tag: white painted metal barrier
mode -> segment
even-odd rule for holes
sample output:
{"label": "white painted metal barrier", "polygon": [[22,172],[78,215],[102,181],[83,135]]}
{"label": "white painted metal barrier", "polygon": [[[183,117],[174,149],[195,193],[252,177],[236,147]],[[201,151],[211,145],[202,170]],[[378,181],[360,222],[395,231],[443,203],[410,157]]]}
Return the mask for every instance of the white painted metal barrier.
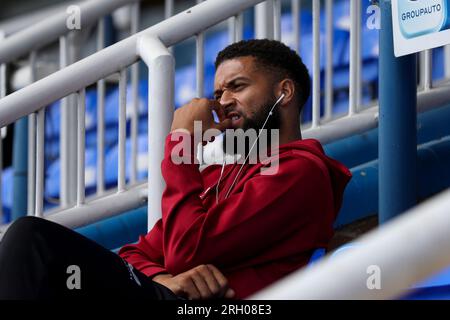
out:
{"label": "white painted metal barrier", "polygon": [[442,270],[450,265],[450,216],[448,210],[450,206],[450,189],[431,200],[412,209],[394,220],[371,232],[357,240],[358,245],[336,256],[326,257],[312,266],[295,272],[253,296],[249,299],[267,299],[271,300],[286,299],[387,299],[398,298],[403,294],[411,291],[413,285]]}
{"label": "white painted metal barrier", "polygon": [[[75,43],[79,32],[70,30],[67,25],[69,15],[65,7],[64,9],[50,17],[12,34],[1,43],[0,50],[0,61],[3,66],[28,53],[32,84],[37,80],[37,68],[39,49],[59,40],[59,62],[61,70],[79,59],[80,45]],[[62,99],[61,104],[60,129],[60,162],[61,166],[60,183],[60,207],[68,207],[77,203],[77,193],[75,181],[79,178],[77,171],[81,165],[76,161],[78,152],[74,143],[68,143],[68,139],[77,135],[77,128],[73,120],[77,119],[76,104],[77,104],[76,95],[71,95]],[[97,50],[103,49],[105,45],[105,33],[104,16],[121,7],[130,6],[131,34],[137,33],[139,26],[139,19],[140,13],[139,4],[140,0],[91,0],[75,3],[80,12],[80,28],[84,30],[97,23]],[[37,119],[43,120],[45,111],[41,111],[39,119],[34,112],[29,115],[28,162],[28,215],[41,215],[42,204],[38,204],[39,199],[35,197],[36,192],[43,194],[43,181],[36,182],[36,175],[42,173],[36,172],[36,164],[43,165],[42,155],[36,156],[36,147],[43,148],[42,144],[36,145],[36,130],[43,132],[43,128],[37,127]],[[98,144],[97,173],[98,177],[97,194],[101,195],[104,191],[104,127],[105,79],[100,79],[97,84],[98,90],[98,123],[97,132]],[[138,69],[136,64],[131,70],[134,104],[131,120],[132,130],[131,136],[133,153],[137,154],[137,121]],[[136,156],[132,156],[131,182],[136,182],[137,162]]]}
{"label": "white painted metal barrier", "polygon": [[[2,188],[3,188],[2,178],[3,164],[3,131],[4,129],[0,127],[0,181],[0,222],[3,221],[2,192],[3,192]],[[6,94],[6,65],[4,64],[0,64],[0,99],[2,99]],[[0,46],[4,39],[4,35],[1,31],[0,34]]]}
{"label": "white painted metal barrier", "polygon": [[[7,63],[12,61],[21,56],[26,55],[33,50],[37,50],[57,40],[62,36],[68,34],[69,30],[67,23],[69,15],[66,10],[62,10],[60,13],[50,16],[40,22],[35,24],[16,33],[8,36],[0,48],[0,63]],[[80,16],[81,28],[85,28],[96,23],[102,17],[121,7],[140,2],[140,0],[89,0],[81,2],[77,5],[81,14]]]}
{"label": "white painted metal barrier", "polygon": [[151,128],[148,132],[148,148],[152,151],[148,155],[148,186],[150,186],[147,191],[148,199],[148,217],[147,222],[149,231],[161,216],[161,199],[165,184],[160,172],[160,166],[164,153],[164,145],[165,139],[170,129],[173,117],[173,105],[175,70],[175,62],[170,52],[158,38],[149,35],[145,35],[139,38],[137,46],[138,52],[149,68],[149,98],[148,127]]}

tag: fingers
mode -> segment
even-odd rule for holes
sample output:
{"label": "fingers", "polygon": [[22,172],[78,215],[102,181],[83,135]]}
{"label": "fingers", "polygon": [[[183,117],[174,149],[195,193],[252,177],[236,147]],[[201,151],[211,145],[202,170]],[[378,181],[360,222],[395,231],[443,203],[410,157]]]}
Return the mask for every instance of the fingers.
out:
{"label": "fingers", "polygon": [[158,279],[154,279],[166,282],[168,283],[162,283],[171,289],[171,290],[176,289],[177,294],[192,300],[216,298],[232,298],[236,295],[232,289],[228,287],[228,282],[225,276],[213,265],[201,265],[174,277]]}
{"label": "fingers", "polygon": [[191,276],[191,278],[195,285],[202,299],[206,299],[210,298],[214,295],[208,285],[206,278],[208,278],[208,275],[203,272],[199,270],[195,270]]}
{"label": "fingers", "polygon": [[220,122],[224,121],[226,119],[226,115],[224,109],[220,103],[218,101],[214,100],[210,100],[210,105],[211,109],[213,109],[216,113],[218,117]]}
{"label": "fingers", "polygon": [[214,273],[208,264],[203,266],[204,270],[205,277],[205,281],[214,297],[220,297],[222,292],[222,290],[221,286],[219,282],[216,278]]}
{"label": "fingers", "polygon": [[228,129],[232,128],[232,120],[227,118],[225,120],[220,122],[220,123],[215,124],[214,127],[222,132]]}
{"label": "fingers", "polygon": [[213,274],[215,279],[218,283],[220,287],[220,297],[230,298],[234,297],[235,293],[232,289],[228,287],[228,281],[224,275],[214,266],[210,264],[206,265],[211,271]]}
{"label": "fingers", "polygon": [[184,294],[185,297],[191,300],[198,300],[202,298],[202,296],[197,287],[191,275],[184,278],[182,282],[182,286]]}
{"label": "fingers", "polygon": [[[212,269],[207,265],[200,265],[194,269],[194,274],[193,272],[192,278],[199,292],[203,299],[224,297],[223,296],[225,290],[221,286]],[[221,282],[226,284],[226,280],[225,283],[221,278]]]}
{"label": "fingers", "polygon": [[228,282],[224,275],[213,265],[201,265],[186,272],[183,281],[183,287],[187,297],[191,299],[229,298],[233,298],[235,294],[233,290],[228,287]]}

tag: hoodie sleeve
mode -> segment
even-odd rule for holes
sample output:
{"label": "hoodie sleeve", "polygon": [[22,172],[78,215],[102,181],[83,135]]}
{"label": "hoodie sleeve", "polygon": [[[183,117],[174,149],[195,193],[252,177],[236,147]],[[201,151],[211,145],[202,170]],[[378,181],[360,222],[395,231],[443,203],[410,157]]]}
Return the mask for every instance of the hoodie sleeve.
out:
{"label": "hoodie sleeve", "polygon": [[135,244],[130,244],[126,245],[119,250],[119,256],[135,267],[138,270],[147,276],[151,278],[161,273],[168,273],[164,266],[164,257],[162,249],[162,220],[160,219],[146,236],[140,236],[139,241]]}
{"label": "hoodie sleeve", "polygon": [[171,158],[171,153],[178,141],[171,141],[170,135],[166,138],[165,155],[162,164],[162,173],[166,183],[166,188],[163,194],[162,206],[163,242],[166,269],[173,274],[178,274],[201,264],[211,263],[221,268],[231,267],[263,251],[268,247],[305,228],[315,220],[322,219],[312,213],[330,211],[329,203],[320,197],[329,198],[331,190],[329,178],[314,161],[300,156],[291,155],[286,157],[280,157],[278,173],[271,175],[262,175],[258,173],[246,181],[242,190],[233,191],[228,198],[209,208],[204,207],[199,196],[204,188],[198,164],[175,164]]}

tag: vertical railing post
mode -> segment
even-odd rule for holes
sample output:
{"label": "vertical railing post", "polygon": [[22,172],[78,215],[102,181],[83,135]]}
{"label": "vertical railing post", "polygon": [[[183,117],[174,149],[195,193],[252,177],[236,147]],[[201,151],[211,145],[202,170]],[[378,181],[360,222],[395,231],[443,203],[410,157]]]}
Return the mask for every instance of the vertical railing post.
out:
{"label": "vertical railing post", "polygon": [[334,38],[333,33],[334,29],[333,22],[334,21],[333,16],[333,0],[327,0],[326,3],[326,66],[325,103],[325,119],[329,120],[332,116],[333,108],[333,52],[333,44]]}
{"label": "vertical railing post", "polygon": [[[196,87],[197,97],[201,99],[204,95],[204,34],[205,33],[201,32],[196,35]],[[196,3],[199,4],[204,1],[202,0],[196,0]]]}
{"label": "vertical railing post", "polygon": [[313,80],[313,84],[312,91],[313,89],[312,104],[312,127],[315,128],[320,125],[320,86],[320,1],[313,1]]}
{"label": "vertical railing post", "polygon": [[44,146],[45,136],[45,107],[38,111],[36,119],[36,160],[35,173],[36,177],[35,188],[35,209],[34,214],[38,217],[42,217],[44,209],[44,184],[45,180],[44,169],[44,158],[45,150]]}
{"label": "vertical railing post", "polygon": [[170,52],[159,39],[148,36],[144,36],[138,40],[138,52],[149,68],[149,99],[148,122],[148,227],[149,231],[154,225],[157,220],[161,218],[161,204],[162,194],[165,187],[165,183],[162,177],[160,169],[164,154],[164,147],[165,139],[170,130],[171,123],[173,118],[174,98],[174,68],[175,64],[174,59]]}
{"label": "vertical railing post", "polygon": [[[3,182],[2,178],[3,164],[3,142],[2,144],[3,136],[3,128],[0,127],[0,225],[3,221],[3,209],[2,192]],[[2,99],[5,95],[6,97],[6,65],[4,64],[0,64],[0,99]],[[0,30],[0,44],[4,37],[5,37],[3,31]]]}
{"label": "vertical railing post", "polygon": [[[165,14],[165,19],[167,19],[173,16],[175,12],[175,7],[174,0],[165,0],[165,6],[164,10]],[[173,52],[173,47],[172,47],[168,49],[170,50],[169,51]]]}
{"label": "vertical railing post", "polygon": [[[137,165],[138,151],[138,137],[139,115],[139,63],[136,63],[131,66],[131,70],[132,106],[131,131],[131,148],[130,179],[130,183],[132,184],[136,183],[137,179],[138,171]],[[132,20],[131,25],[131,34],[135,34],[139,31],[140,13],[140,8],[139,3],[132,4],[131,13]]]}
{"label": "vertical railing post", "polygon": [[300,45],[301,23],[301,0],[291,0],[292,19],[293,31],[294,39],[293,46],[294,44],[294,48],[300,55]]}
{"label": "vertical railing post", "polygon": [[[61,98],[60,107],[60,179],[60,204],[63,208],[69,206],[69,162],[71,161],[69,157],[69,150],[70,146],[67,142],[69,141],[69,134],[68,130],[69,124],[68,112],[69,102],[69,97]],[[65,68],[68,64],[68,40],[66,35],[59,38],[59,59],[60,69]]]}
{"label": "vertical railing post", "polygon": [[244,13],[242,12],[238,14],[237,14],[235,18],[236,26],[236,42],[238,42],[244,39]]}
{"label": "vertical railing post", "polygon": [[[104,145],[105,137],[105,102],[106,84],[105,79],[100,79],[97,83],[97,157],[96,164],[97,168],[96,172],[97,180],[97,194],[99,195],[103,193],[105,188],[105,182],[104,178],[105,174],[104,170],[105,156],[105,143]],[[105,46],[105,18],[101,18],[98,23],[97,32],[97,51],[102,50]]]}
{"label": "vertical railing post", "polygon": [[[444,47],[444,54],[445,72],[445,78],[448,80],[450,80],[450,45],[448,45]],[[450,19],[450,17],[447,18]]]}
{"label": "vertical railing post", "polygon": [[273,17],[274,35],[274,39],[280,41],[281,41],[281,12],[282,7],[281,0],[273,0]]}
{"label": "vertical railing post", "polygon": [[417,93],[416,54],[406,56],[398,58],[394,57],[391,0],[381,0],[380,58],[379,93],[379,205],[379,222],[383,223],[405,211],[416,204],[416,156],[417,152],[416,127]]}
{"label": "vertical railing post", "polygon": [[2,193],[3,181],[2,177],[3,165],[3,145],[2,141],[3,139],[2,128],[0,128],[0,224],[4,223],[3,222],[3,206]]}
{"label": "vertical railing post", "polygon": [[350,1],[351,20],[350,41],[350,72],[349,105],[349,116],[353,115],[357,112],[360,103],[361,89],[361,67],[360,69],[361,61],[361,45],[360,41],[361,17],[361,1]]}
{"label": "vertical railing post", "polygon": [[[36,169],[36,113],[31,113],[28,117],[28,176],[27,181],[28,185],[27,190],[27,211],[28,215],[35,215],[35,203]],[[32,51],[30,54],[29,59],[31,78],[31,82],[36,81],[36,52]]]}
{"label": "vertical railing post", "polygon": [[362,7],[362,1],[356,1],[358,14],[356,16],[356,30],[355,28],[356,36],[356,49],[355,47],[356,55],[356,111],[359,112],[362,107],[362,39],[361,35],[362,31],[362,15],[363,15],[361,7]]}
{"label": "vertical railing post", "polygon": [[228,19],[228,35],[229,43],[231,44],[236,42],[236,17],[232,17]]}
{"label": "vertical railing post", "polygon": [[265,38],[270,39],[274,39],[274,19],[273,0],[268,0],[255,6],[255,38],[259,39],[263,39]]}
{"label": "vertical railing post", "polygon": [[235,41],[238,42],[242,40],[243,40],[244,26],[244,15],[242,12],[235,16]]}
{"label": "vertical railing post", "polygon": [[196,87],[197,97],[202,98],[204,95],[204,33],[199,33],[196,37]]}
{"label": "vertical railing post", "polygon": [[126,112],[127,90],[127,68],[120,70],[119,91],[119,110],[118,129],[119,133],[118,138],[118,192],[125,191],[126,179]]}
{"label": "vertical railing post", "polygon": [[83,205],[85,201],[85,120],[86,98],[86,91],[84,87],[78,92],[77,119],[77,183],[77,190],[76,205],[79,206]]}
{"label": "vertical railing post", "polygon": [[244,29],[243,20],[243,13],[241,13],[228,19],[228,28],[229,40],[230,44],[241,41],[243,38],[243,27]]}
{"label": "vertical railing post", "polygon": [[[71,137],[77,136],[78,110],[78,95],[75,93],[66,97],[67,101],[67,106],[61,115],[65,118],[60,120],[66,122],[66,127],[65,140],[63,140],[67,145],[67,158],[66,162],[67,168],[67,197],[68,205],[76,205],[77,197],[77,181],[78,177],[77,168],[78,167],[77,162],[77,142],[73,143],[69,143]],[[68,58],[67,65],[74,63],[80,59],[80,47],[78,43],[79,34],[73,32],[68,34],[67,38],[68,50]]]}
{"label": "vertical railing post", "polygon": [[167,19],[174,15],[174,0],[165,0],[165,19]]}
{"label": "vertical railing post", "polygon": [[431,89],[432,87],[432,49],[428,50],[425,50],[419,54],[420,62],[420,74],[419,85],[421,90],[427,91]]}

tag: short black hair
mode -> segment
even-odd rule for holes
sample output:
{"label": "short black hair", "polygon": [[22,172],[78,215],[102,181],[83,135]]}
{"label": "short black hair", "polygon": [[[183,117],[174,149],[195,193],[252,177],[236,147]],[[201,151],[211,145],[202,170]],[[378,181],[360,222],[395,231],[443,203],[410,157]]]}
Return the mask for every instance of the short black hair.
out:
{"label": "short black hair", "polygon": [[300,56],[294,51],[280,41],[264,39],[255,39],[251,40],[245,40],[234,43],[228,46],[218,54],[215,63],[216,70],[223,61],[249,56],[254,57],[256,61],[259,65],[268,69],[278,79],[288,78],[294,81],[298,99],[300,112],[308,99],[311,91],[311,83],[309,73]]}

